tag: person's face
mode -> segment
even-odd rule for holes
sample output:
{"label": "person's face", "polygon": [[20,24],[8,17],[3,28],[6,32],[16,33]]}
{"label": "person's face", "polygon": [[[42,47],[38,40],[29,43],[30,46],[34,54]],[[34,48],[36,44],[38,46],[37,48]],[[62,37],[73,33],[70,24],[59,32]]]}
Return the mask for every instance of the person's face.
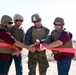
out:
{"label": "person's face", "polygon": [[23,20],[19,19],[18,19],[14,21],[16,26],[18,26],[18,27],[22,25]]}
{"label": "person's face", "polygon": [[60,22],[55,22],[54,25],[55,29],[58,31],[62,29],[63,28],[63,24]]}
{"label": "person's face", "polygon": [[39,21],[33,21],[35,27],[39,28],[40,26],[41,28],[41,20],[37,20]]}
{"label": "person's face", "polygon": [[7,24],[7,28],[10,29],[11,29],[13,22],[8,22]]}

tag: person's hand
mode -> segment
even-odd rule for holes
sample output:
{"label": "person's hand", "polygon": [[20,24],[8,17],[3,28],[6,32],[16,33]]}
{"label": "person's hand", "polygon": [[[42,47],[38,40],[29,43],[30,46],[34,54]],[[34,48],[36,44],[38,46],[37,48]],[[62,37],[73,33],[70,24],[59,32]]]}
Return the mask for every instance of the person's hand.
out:
{"label": "person's hand", "polygon": [[47,49],[46,48],[43,44],[42,44],[41,43],[38,49],[39,52]]}
{"label": "person's hand", "polygon": [[40,45],[40,41],[41,40],[37,39],[36,40],[35,44],[34,44],[37,49]]}
{"label": "person's hand", "polygon": [[38,44],[36,45],[40,44],[40,40],[38,39],[37,38],[35,43]]}
{"label": "person's hand", "polygon": [[36,48],[31,46],[28,46],[28,50],[32,51],[30,52],[35,52],[36,50]]}

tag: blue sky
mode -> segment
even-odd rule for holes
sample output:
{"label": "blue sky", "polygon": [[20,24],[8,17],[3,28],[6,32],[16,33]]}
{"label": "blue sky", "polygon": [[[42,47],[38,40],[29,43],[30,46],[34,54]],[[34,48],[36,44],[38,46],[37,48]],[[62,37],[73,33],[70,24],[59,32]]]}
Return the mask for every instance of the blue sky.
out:
{"label": "blue sky", "polygon": [[73,39],[75,39],[76,41],[76,31],[75,33],[76,27],[75,29],[76,21],[76,0],[1,0],[0,3],[0,17],[5,14],[11,16],[12,18],[14,14],[20,14],[24,17],[24,21],[22,26],[23,26],[25,31],[32,25],[34,24],[32,23],[31,22],[31,16],[36,13],[37,13],[41,16],[42,20],[42,24],[50,29],[50,31],[54,28],[53,26],[53,22],[56,17],[62,17],[64,19],[65,23],[65,27],[72,33],[73,33]]}

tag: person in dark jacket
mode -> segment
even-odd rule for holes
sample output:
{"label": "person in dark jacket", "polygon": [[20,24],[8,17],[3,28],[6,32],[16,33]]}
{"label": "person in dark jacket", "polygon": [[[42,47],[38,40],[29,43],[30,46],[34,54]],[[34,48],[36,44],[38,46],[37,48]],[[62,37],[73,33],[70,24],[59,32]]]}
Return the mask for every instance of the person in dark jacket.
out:
{"label": "person in dark jacket", "polygon": [[[35,43],[37,39],[38,40],[42,40],[45,39],[48,35],[50,31],[48,28],[44,27],[41,23],[41,19],[39,15],[37,14],[33,14],[31,18],[31,19],[34,24],[34,26],[31,26],[27,31],[25,37],[25,44],[27,45],[31,45]],[[46,75],[47,69],[49,66],[48,61],[46,55],[46,51],[42,51],[40,52],[36,51],[33,53],[30,51],[29,50],[28,57],[28,67],[29,71],[28,75],[36,75],[36,67],[38,62],[39,71],[39,75]],[[45,65],[45,66],[44,67],[44,65]]]}

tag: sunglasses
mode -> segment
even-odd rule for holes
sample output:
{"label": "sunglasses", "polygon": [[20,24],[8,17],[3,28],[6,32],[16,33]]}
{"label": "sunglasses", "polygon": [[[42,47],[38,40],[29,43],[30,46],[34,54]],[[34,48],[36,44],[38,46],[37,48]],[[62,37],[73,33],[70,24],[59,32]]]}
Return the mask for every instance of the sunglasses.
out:
{"label": "sunglasses", "polygon": [[56,26],[62,26],[62,24],[53,24]]}
{"label": "sunglasses", "polygon": [[23,22],[23,20],[14,20],[17,22]]}
{"label": "sunglasses", "polygon": [[13,24],[13,22],[8,22],[8,24]]}
{"label": "sunglasses", "polygon": [[40,20],[36,21],[33,21],[33,23],[36,23],[40,21]]}

